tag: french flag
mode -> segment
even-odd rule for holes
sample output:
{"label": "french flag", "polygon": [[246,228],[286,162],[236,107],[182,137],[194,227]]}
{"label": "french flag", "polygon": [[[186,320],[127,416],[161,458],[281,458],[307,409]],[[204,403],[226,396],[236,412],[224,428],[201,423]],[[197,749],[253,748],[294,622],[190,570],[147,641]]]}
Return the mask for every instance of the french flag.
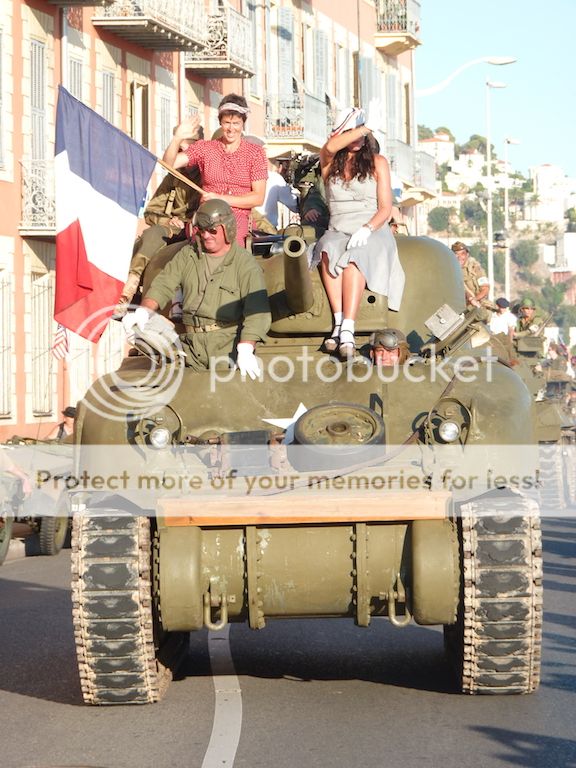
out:
{"label": "french flag", "polygon": [[147,186],[157,161],[156,157],[74,97],[60,85],[57,108],[55,159],[56,239],[56,274],[54,318],[60,325],[96,343],[103,332],[119,298],[127,276],[137,229],[137,218],[145,200]]}

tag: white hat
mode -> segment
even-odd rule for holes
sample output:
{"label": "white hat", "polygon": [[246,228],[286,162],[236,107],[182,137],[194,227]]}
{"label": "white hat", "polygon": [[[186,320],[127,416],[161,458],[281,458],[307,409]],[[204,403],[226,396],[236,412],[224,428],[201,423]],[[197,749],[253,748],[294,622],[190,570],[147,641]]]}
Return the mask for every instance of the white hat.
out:
{"label": "white hat", "polygon": [[337,117],[331,135],[337,135],[365,124],[365,114],[363,109],[350,107],[340,111]]}

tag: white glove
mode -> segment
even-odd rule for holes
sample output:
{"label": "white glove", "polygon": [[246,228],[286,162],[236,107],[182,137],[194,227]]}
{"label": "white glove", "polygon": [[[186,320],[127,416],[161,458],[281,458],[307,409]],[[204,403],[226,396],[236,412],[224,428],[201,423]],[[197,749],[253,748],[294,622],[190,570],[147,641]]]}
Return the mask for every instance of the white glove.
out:
{"label": "white glove", "polygon": [[348,250],[357,247],[362,247],[366,245],[371,234],[371,231],[369,227],[364,225],[351,235],[351,236],[347,244],[346,249]]}
{"label": "white glove", "polygon": [[368,129],[373,132],[380,132],[384,125],[384,116],[380,100],[377,98],[372,98],[369,103],[367,113],[365,124]]}
{"label": "white glove", "polygon": [[122,319],[122,324],[127,335],[129,341],[132,342],[135,336],[134,327],[135,325],[141,331],[143,331],[151,316],[148,310],[143,307],[139,307],[133,312],[127,313]]}
{"label": "white glove", "polygon": [[255,349],[253,345],[247,342],[241,342],[237,344],[237,366],[243,378],[247,375],[253,380],[260,376],[262,371],[261,370],[260,364],[254,353]]}

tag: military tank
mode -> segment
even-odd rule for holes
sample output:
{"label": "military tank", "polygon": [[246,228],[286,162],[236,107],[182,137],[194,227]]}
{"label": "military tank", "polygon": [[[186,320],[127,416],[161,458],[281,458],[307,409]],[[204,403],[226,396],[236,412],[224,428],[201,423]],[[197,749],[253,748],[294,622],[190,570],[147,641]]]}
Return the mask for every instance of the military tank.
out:
{"label": "military tank", "polygon": [[542,508],[556,512],[576,504],[576,411],[571,394],[574,390],[573,379],[566,374],[556,372],[546,365],[545,353],[545,338],[542,334],[518,338],[515,343],[517,370],[526,383],[534,398],[535,404],[536,436],[539,444],[540,464],[540,503]]}
{"label": "military tank", "polygon": [[[143,339],[117,372],[98,379],[79,403],[75,425],[77,487],[72,498],[72,600],[79,670],[84,700],[89,704],[151,703],[159,700],[188,646],[189,633],[241,621],[258,631],[278,617],[339,617],[365,627],[388,620],[399,630],[411,623],[442,626],[458,689],[469,694],[520,694],[534,692],[539,683],[542,618],[542,552],[535,478],[538,466],[533,397],[518,374],[486,346],[489,336],[474,312],[466,312],[461,271],[450,249],[426,237],[398,237],[398,248],[407,281],[400,311],[390,312],[384,297],[365,290],[355,327],[359,354],[345,363],[323,351],[323,340],[331,331],[331,312],[317,269],[309,270],[304,240],[292,236],[280,252],[261,259],[273,316],[268,342],[257,349],[264,371],[259,380],[242,379],[238,370],[192,372],[168,344]],[[404,365],[384,370],[371,363],[369,343],[372,332],[389,326],[403,332],[410,354]]]}

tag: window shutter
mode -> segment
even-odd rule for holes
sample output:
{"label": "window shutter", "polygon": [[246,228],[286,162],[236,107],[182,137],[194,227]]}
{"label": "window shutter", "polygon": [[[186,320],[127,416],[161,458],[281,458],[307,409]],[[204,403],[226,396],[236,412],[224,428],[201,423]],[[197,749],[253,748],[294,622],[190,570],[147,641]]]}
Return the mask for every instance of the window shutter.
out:
{"label": "window shutter", "polygon": [[291,9],[285,8],[279,8],[279,15],[278,36],[279,54],[279,84],[278,92],[283,95],[292,95],[293,91],[292,81],[294,73],[294,17]]}
{"label": "window shutter", "polygon": [[53,310],[53,293],[51,279],[49,274],[33,274],[31,290],[31,316],[32,328],[31,341],[33,350],[32,359],[32,408],[34,415],[46,415],[52,412],[52,379],[51,374],[52,356],[51,352],[53,324],[52,318]]}
{"label": "window shutter", "polygon": [[328,50],[328,41],[326,33],[321,30],[315,30],[315,85],[314,92],[317,97],[324,99],[327,89]]}
{"label": "window shutter", "polygon": [[115,120],[115,76],[113,72],[106,71],[102,73],[102,116],[110,123],[114,124]]}
{"label": "window shutter", "polygon": [[31,45],[31,122],[32,126],[31,147],[31,160],[44,160],[46,156],[45,128],[46,124],[45,101],[45,44],[32,40]]}
{"label": "window shutter", "polygon": [[4,271],[0,271],[0,368],[2,375],[0,382],[0,416],[10,416],[12,409],[12,328],[12,288],[11,277]]}

